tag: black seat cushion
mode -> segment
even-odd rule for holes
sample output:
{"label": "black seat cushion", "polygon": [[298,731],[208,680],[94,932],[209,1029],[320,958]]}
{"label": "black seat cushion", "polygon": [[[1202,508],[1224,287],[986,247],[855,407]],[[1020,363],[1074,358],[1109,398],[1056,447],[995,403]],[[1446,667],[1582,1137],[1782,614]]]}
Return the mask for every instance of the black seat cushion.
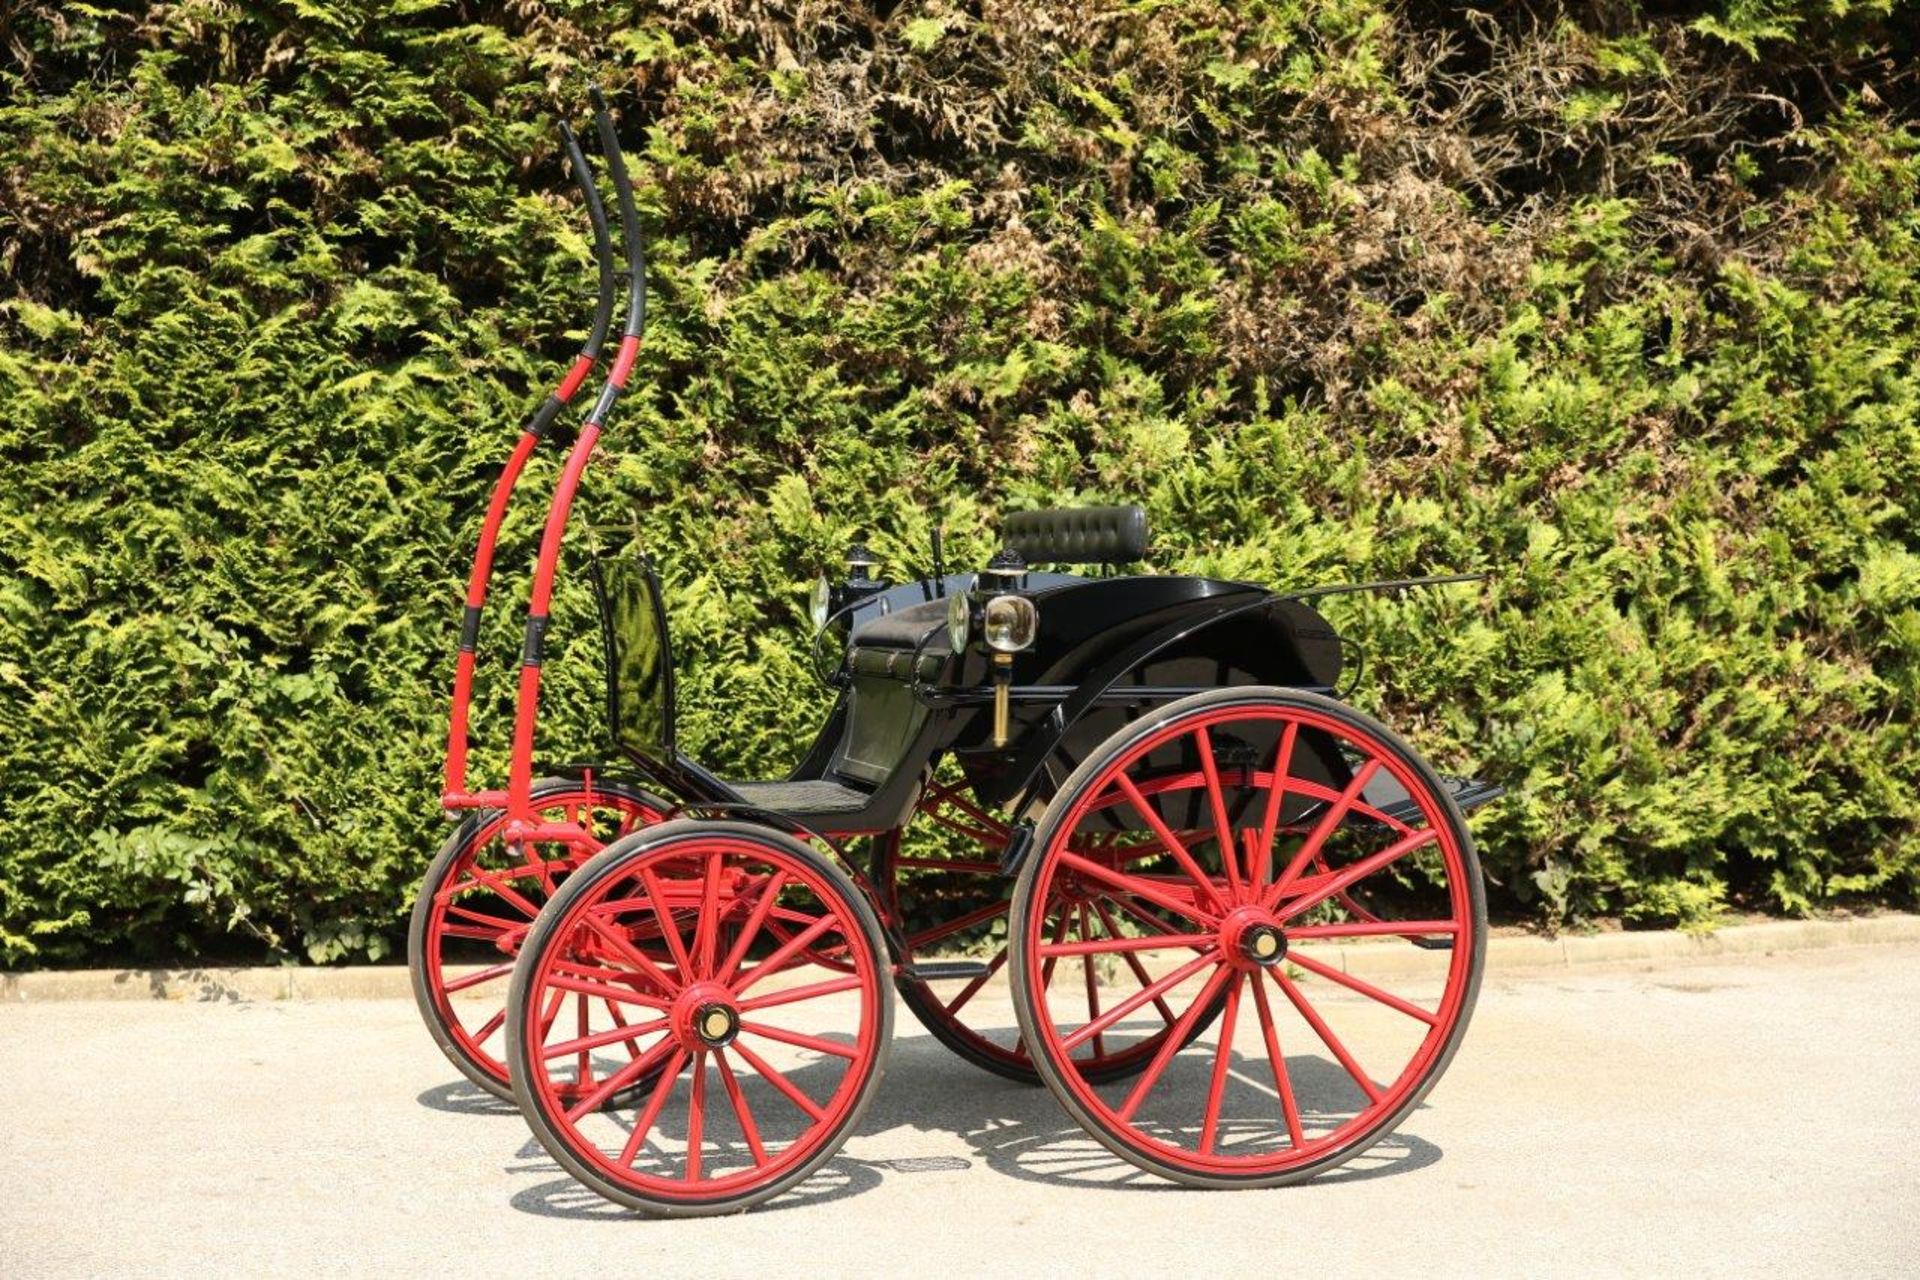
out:
{"label": "black seat cushion", "polygon": [[1143,558],[1147,544],[1146,514],[1139,506],[1122,506],[1040,510],[1009,514],[1002,522],[1003,545],[1020,553],[1027,563],[1130,564]]}
{"label": "black seat cushion", "polygon": [[859,648],[916,649],[924,639],[946,625],[947,603],[945,598],[915,605],[873,618],[858,625],[851,640]]}
{"label": "black seat cushion", "polygon": [[811,779],[795,781],[733,782],[730,786],[744,801],[778,813],[800,817],[860,811],[870,798],[866,793],[828,779]]}

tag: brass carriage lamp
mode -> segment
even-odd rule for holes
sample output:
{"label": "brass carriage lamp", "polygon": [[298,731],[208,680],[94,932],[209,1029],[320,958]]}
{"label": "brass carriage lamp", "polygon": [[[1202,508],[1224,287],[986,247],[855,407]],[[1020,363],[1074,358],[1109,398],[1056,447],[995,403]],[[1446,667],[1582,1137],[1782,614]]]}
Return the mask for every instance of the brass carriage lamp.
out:
{"label": "brass carriage lamp", "polygon": [[[996,554],[977,578],[975,593],[957,593],[949,599],[949,640],[955,653],[962,652],[974,632],[976,617],[981,638],[989,655],[994,700],[992,747],[1003,749],[1010,739],[1010,699],[1014,655],[1031,647],[1037,637],[1037,606],[1022,592],[1026,575],[1026,562],[1016,550],[1004,549]],[[974,601],[981,596],[987,597],[977,610]]]}

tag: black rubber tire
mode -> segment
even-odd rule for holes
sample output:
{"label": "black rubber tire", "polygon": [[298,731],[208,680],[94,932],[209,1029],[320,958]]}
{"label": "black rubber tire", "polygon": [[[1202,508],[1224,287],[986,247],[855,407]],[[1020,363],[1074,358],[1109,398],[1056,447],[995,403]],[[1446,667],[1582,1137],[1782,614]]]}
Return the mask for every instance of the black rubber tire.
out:
{"label": "black rubber tire", "polygon": [[[478,835],[501,817],[500,810],[476,810],[463,819],[442,845],[423,876],[410,919],[407,949],[410,983],[418,1009],[434,1042],[464,1077],[480,1089],[506,1102],[514,1101],[511,1088],[473,1060],[459,1044],[446,1023],[445,1015],[429,986],[424,963],[430,904],[452,869],[470,852]],[[596,781],[592,786],[596,794],[613,795],[665,814],[669,806],[647,791],[620,783]],[[584,789],[584,783],[569,778],[538,779],[532,788],[535,802]]]}
{"label": "black rubber tire", "polygon": [[1026,970],[1024,918],[1030,910],[1034,886],[1058,821],[1073,808],[1076,795],[1116,757],[1173,720],[1197,711],[1235,704],[1268,705],[1279,702],[1347,720],[1400,755],[1426,784],[1459,842],[1472,916],[1468,968],[1460,1014],[1423,1080],[1398,1107],[1345,1144],[1309,1164],[1275,1174],[1206,1174],[1170,1165],[1111,1132],[1080,1105],[1047,1052],[1033,1056],[1039,1074],[1063,1106],[1088,1133],[1121,1158],[1146,1171],[1187,1186],[1214,1189],[1272,1187],[1305,1182],[1356,1157],[1393,1131],[1425,1098],[1449,1066],[1470,1022],[1483,974],[1487,931],[1484,883],[1474,845],[1464,819],[1440,777],[1410,745],[1370,716],[1333,699],[1301,690],[1259,686],[1238,686],[1197,694],[1163,706],[1120,729],[1089,755],[1062,785],[1037,828],[1030,855],[1017,880],[1010,919],[1014,1003],[1027,1043],[1050,1043],[1050,1037],[1036,1037],[1037,1019],[1026,984],[1018,979]]}
{"label": "black rubber tire", "polygon": [[[874,907],[838,865],[781,831],[748,822],[681,819],[633,833],[605,847],[563,883],[526,937],[511,982],[506,1023],[508,1060],[516,1101],[533,1134],[547,1152],[578,1181],[609,1201],[662,1218],[704,1217],[744,1211],[798,1185],[833,1157],[862,1121],[884,1075],[890,1052],[893,1023],[891,988],[883,976],[892,959]],[[641,1196],[604,1178],[575,1155],[563,1136],[550,1125],[533,1092],[527,1086],[530,1047],[523,1040],[527,992],[540,957],[572,903],[610,876],[619,876],[630,859],[672,843],[711,834],[764,842],[812,865],[833,888],[864,937],[881,980],[876,983],[878,1028],[872,1065],[856,1099],[829,1138],[813,1156],[764,1187],[706,1201],[663,1201]]]}

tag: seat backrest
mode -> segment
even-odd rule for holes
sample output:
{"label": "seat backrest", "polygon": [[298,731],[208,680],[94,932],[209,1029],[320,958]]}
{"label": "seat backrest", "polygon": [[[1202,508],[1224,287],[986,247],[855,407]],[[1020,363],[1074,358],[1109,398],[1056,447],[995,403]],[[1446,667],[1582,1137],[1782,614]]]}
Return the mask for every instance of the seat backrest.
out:
{"label": "seat backrest", "polygon": [[674,665],[659,581],[649,561],[640,554],[594,560],[589,569],[599,607],[603,639],[609,727],[614,747],[639,764],[654,770],[675,761],[675,710]]}
{"label": "seat backrest", "polygon": [[1011,513],[1002,520],[1002,545],[1019,553],[1029,563],[1103,564],[1124,565],[1143,559],[1147,544],[1147,525],[1144,510],[1136,505],[1055,509]]}

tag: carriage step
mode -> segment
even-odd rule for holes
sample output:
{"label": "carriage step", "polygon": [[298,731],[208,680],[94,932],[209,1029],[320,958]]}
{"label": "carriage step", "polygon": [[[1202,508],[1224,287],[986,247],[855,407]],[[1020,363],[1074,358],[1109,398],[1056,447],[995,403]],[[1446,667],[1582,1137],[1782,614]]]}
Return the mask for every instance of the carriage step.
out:
{"label": "carriage step", "polygon": [[925,962],[902,967],[901,972],[903,976],[926,982],[981,979],[989,975],[990,967],[988,962],[957,960]]}

